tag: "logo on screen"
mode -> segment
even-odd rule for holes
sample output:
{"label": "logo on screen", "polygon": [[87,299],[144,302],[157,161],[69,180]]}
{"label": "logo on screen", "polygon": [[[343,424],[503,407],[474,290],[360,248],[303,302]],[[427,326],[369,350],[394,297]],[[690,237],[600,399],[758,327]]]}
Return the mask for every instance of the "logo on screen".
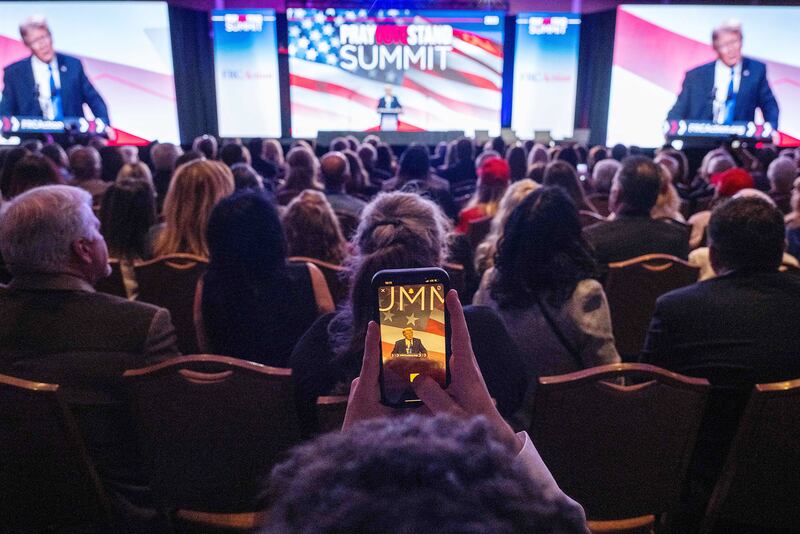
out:
{"label": "logo on screen", "polygon": [[261,32],[263,27],[264,16],[260,14],[243,14],[229,13],[224,15],[225,31],[230,33],[233,32]]}
{"label": "logo on screen", "polygon": [[568,17],[530,17],[528,22],[530,35],[562,35],[566,34],[568,26]]}

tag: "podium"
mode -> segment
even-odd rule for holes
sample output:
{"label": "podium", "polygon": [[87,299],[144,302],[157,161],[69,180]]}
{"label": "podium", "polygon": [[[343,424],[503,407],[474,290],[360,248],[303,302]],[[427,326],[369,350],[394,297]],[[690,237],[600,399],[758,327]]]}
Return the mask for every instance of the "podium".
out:
{"label": "podium", "polygon": [[401,112],[402,114],[402,108],[378,108],[377,112],[380,114],[380,131],[397,131],[399,122],[398,117]]}
{"label": "podium", "polygon": [[5,136],[25,134],[55,134],[76,133],[101,135],[107,133],[108,127],[101,119],[87,119],[83,117],[66,117],[62,119],[52,120],[40,117],[22,116],[1,116],[0,121],[0,133]]}
{"label": "podium", "polygon": [[753,121],[747,122],[742,121],[729,124],[719,124],[709,121],[687,120],[666,120],[663,126],[663,132],[668,142],[679,140],[683,141],[685,146],[702,146],[716,144],[727,140],[754,141],[770,141],[775,130],[770,123],[757,124]]}

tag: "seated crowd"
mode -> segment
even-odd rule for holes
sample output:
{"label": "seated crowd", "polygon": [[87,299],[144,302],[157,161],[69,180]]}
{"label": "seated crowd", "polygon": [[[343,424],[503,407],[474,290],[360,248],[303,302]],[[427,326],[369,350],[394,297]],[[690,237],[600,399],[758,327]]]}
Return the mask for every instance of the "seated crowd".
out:
{"label": "seated crowd", "polygon": [[[722,364],[744,370],[742,386],[800,378],[800,289],[800,178],[800,152],[769,148],[709,151],[693,175],[686,153],[666,147],[646,156],[637,147],[544,146],[530,142],[507,145],[500,137],[483,144],[464,138],[429,149],[415,143],[398,155],[377,136],[336,138],[327,148],[296,140],[289,148],[274,140],[221,143],[204,134],[187,151],[167,142],[140,148],[107,146],[100,138],[66,147],[33,141],[0,152],[0,374],[60,385],[112,504],[120,531],[169,532],[170,520],[153,501],[141,463],[121,373],[180,355],[170,311],[138,300],[137,264],[175,254],[207,264],[193,298],[194,323],[199,351],[292,370],[301,435],[310,440],[292,451],[266,482],[270,511],[267,532],[425,532],[440,528],[455,532],[585,532],[584,510],[559,489],[527,435],[539,378],[622,362],[604,283],[616,263],[651,254],[666,254],[699,269],[698,282],[659,297],[639,360],[690,376],[710,377],[701,370]],[[433,417],[382,418],[393,411],[378,403],[378,331],[373,321],[371,279],[380,269],[455,268],[464,283],[446,299],[452,322],[452,383],[446,393],[424,376],[412,385]],[[718,418],[706,417],[693,460],[681,526],[694,529],[714,488],[747,398],[742,398]],[[318,437],[317,398],[350,394],[343,432]],[[94,286],[110,273],[109,258],[118,261],[126,298],[96,292]]]}

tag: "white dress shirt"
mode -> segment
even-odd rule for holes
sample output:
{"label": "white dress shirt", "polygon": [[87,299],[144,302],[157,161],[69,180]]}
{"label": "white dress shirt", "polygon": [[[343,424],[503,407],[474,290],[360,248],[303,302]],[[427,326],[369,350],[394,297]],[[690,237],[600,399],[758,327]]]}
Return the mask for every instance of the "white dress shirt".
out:
{"label": "white dress shirt", "polygon": [[[715,87],[714,112],[714,122],[721,124],[724,122],[726,115],[726,108],[725,104],[728,96],[728,90],[731,78],[731,68],[718,59],[715,64],[714,89]],[[734,71],[734,93],[738,93],[742,74],[742,63],[740,62],[733,67]]]}
{"label": "white dress shirt", "polygon": [[[33,72],[35,85],[38,89],[38,99],[45,118],[49,119],[53,119],[55,114],[51,99],[50,82],[50,71],[48,67],[48,63],[43,62],[35,56],[31,56],[31,61]],[[51,62],[49,63],[52,67],[54,82],[56,87],[60,89],[60,74],[56,57],[54,56]]]}

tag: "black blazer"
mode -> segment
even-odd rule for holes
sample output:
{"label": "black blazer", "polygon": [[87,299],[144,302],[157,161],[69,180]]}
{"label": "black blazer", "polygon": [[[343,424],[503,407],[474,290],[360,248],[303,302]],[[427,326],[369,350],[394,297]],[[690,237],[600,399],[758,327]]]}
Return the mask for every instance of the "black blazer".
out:
{"label": "black blazer", "polygon": [[642,355],[642,361],[679,372],[692,366],[721,363],[749,368],[751,379],[756,382],[769,382],[800,378],[800,276],[791,273],[742,271],[731,273],[668,293],[658,299]]}
{"label": "black blazer", "polygon": [[[778,105],[767,80],[765,64],[749,58],[742,58],[742,73],[734,111],[734,121],[754,121],[755,108],[760,108],[766,121],[774,127],[778,125],[779,110]],[[694,68],[686,73],[681,91],[675,104],[668,114],[669,120],[713,120],[715,61]]]}
{"label": "black blazer", "polygon": [[599,264],[606,264],[630,259],[647,254],[657,253],[668,254],[684,259],[688,258],[690,228],[680,223],[653,219],[649,217],[620,216],[612,221],[599,223],[584,229],[585,236],[595,250],[595,258]]}
{"label": "black blazer", "polygon": [[[104,101],[86,76],[80,59],[62,54],[56,54],[59,70],[62,100],[62,109],[64,117],[84,117],[83,104],[87,104],[94,115],[107,123],[109,122],[108,110]],[[38,99],[30,56],[4,68],[4,85],[0,107],[0,116],[16,115],[41,117],[43,114]]]}

